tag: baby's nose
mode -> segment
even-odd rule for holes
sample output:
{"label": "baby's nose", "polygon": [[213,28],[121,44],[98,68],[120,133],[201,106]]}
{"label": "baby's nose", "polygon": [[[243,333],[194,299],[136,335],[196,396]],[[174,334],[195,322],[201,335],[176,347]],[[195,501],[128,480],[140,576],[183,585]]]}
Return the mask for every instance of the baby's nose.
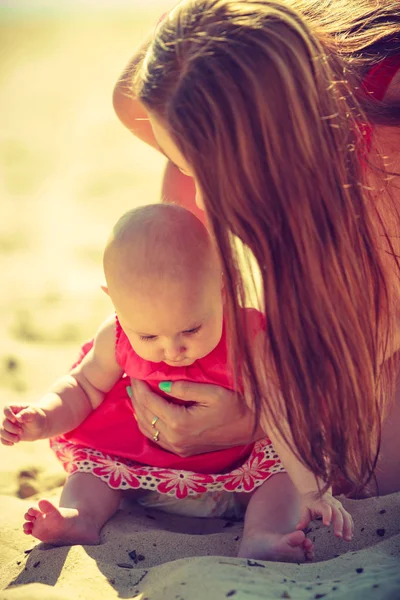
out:
{"label": "baby's nose", "polygon": [[179,345],[173,345],[166,348],[165,348],[164,352],[167,359],[173,361],[179,360],[179,359],[182,355],[184,352],[185,348]]}

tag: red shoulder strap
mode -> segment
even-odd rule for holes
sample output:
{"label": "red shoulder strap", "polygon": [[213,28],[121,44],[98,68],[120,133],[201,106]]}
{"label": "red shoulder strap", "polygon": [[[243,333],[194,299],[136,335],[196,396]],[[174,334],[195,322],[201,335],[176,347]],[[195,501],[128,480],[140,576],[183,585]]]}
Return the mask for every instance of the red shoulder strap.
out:
{"label": "red shoulder strap", "polygon": [[395,75],[400,68],[400,54],[388,57],[377,64],[369,71],[363,82],[363,87],[366,93],[372,95],[377,101],[382,101],[389,86]]}

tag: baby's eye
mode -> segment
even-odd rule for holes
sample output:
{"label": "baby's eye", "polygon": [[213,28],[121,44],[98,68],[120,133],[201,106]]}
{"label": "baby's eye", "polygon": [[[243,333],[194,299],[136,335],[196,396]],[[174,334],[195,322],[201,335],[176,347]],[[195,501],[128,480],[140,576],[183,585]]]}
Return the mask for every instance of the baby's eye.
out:
{"label": "baby's eye", "polygon": [[140,336],[140,340],[143,341],[151,341],[156,339],[158,337],[156,336]]}
{"label": "baby's eye", "polygon": [[197,333],[201,328],[201,326],[198,326],[198,327],[188,330],[183,331],[183,334],[186,335],[192,335]]}

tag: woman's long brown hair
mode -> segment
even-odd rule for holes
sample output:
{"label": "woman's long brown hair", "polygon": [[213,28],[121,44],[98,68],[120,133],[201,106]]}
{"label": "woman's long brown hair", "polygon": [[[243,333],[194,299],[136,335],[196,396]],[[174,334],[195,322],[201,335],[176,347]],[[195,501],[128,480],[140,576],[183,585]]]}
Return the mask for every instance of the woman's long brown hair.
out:
{"label": "woman's long brown hair", "polygon": [[[133,91],[149,110],[162,119],[195,175],[218,247],[225,273],[234,360],[245,383],[246,394],[255,404],[257,417],[274,424],[302,462],[329,485],[338,470],[349,483],[363,486],[374,473],[379,446],[382,411],[387,404],[394,376],[391,369],[381,369],[393,341],[392,317],[397,309],[391,283],[398,266],[391,240],[366,180],[367,149],[362,124],[368,120],[399,124],[399,107],[380,105],[361,93],[361,80],[372,65],[400,50],[400,6],[397,1],[353,0],[199,0],[181,2],[160,26],[137,72]],[[254,283],[239,268],[239,253],[257,262],[261,283],[261,302],[267,318],[265,353],[256,353],[240,317],[240,306],[246,302],[247,289]],[[390,278],[378,244],[381,235],[392,259]],[[283,421],[289,422],[292,440],[288,436]]]}

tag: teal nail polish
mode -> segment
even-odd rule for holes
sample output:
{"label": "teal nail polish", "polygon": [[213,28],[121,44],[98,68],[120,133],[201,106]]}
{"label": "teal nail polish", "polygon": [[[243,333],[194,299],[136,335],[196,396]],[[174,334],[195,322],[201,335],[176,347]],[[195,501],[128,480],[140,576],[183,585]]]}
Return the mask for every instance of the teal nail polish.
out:
{"label": "teal nail polish", "polygon": [[168,393],[170,393],[172,388],[172,382],[168,381],[163,382],[159,383],[159,387],[161,391]]}
{"label": "teal nail polish", "polygon": [[130,399],[131,397],[132,399],[133,394],[131,386],[127,386],[126,389],[127,393]]}

